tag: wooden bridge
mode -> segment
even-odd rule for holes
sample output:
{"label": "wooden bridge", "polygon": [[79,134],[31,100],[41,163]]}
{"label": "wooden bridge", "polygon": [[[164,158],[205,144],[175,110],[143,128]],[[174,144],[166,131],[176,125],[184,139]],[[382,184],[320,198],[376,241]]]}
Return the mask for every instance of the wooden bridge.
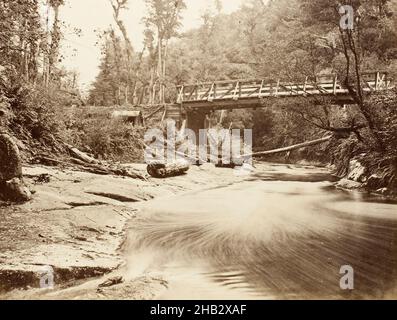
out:
{"label": "wooden bridge", "polygon": [[[331,103],[343,105],[355,103],[350,94],[348,89],[336,75],[332,74],[320,75],[313,78],[306,77],[303,81],[287,81],[263,79],[228,80],[203,83],[181,85],[177,87],[178,91],[178,95],[176,103],[158,107],[147,118],[158,112],[163,111],[162,119],[166,118],[173,119],[180,123],[185,118],[188,122],[188,127],[193,128],[203,128],[203,122],[208,114],[217,110],[225,110],[262,107],[266,101],[272,99],[288,98],[296,99],[297,97],[312,98],[326,98]],[[366,72],[361,75],[362,79],[364,93],[369,94],[375,92],[388,90],[393,87],[392,81],[386,72]]]}
{"label": "wooden bridge", "polygon": [[[336,75],[321,75],[313,79],[307,78],[301,82],[288,82],[252,79],[246,80],[232,80],[186,85],[182,85],[178,87],[179,93],[177,103],[189,109],[224,109],[245,108],[256,105],[261,104],[261,100],[272,97],[280,98],[293,97],[328,96],[339,102],[349,103],[353,103],[348,90],[339,80]],[[364,86],[363,90],[368,93],[383,90],[388,90],[391,86],[391,82],[386,72],[373,72],[361,74]]]}

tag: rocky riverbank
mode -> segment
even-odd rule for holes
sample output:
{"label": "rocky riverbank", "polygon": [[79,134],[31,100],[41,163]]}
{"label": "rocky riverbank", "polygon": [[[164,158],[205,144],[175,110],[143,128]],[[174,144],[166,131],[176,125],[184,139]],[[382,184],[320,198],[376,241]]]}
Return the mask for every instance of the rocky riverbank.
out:
{"label": "rocky riverbank", "polygon": [[363,163],[360,159],[354,159],[349,162],[349,166],[348,171],[345,177],[341,178],[336,184],[338,188],[350,190],[359,190],[381,195],[389,197],[396,197],[397,195],[396,190],[389,188],[384,186],[384,183],[381,172],[374,172],[370,170]]}
{"label": "rocky riverbank", "polygon": [[[19,205],[2,204],[0,208],[1,229],[0,236],[0,291],[4,293],[14,290],[38,288],[44,272],[49,268],[53,269],[55,287],[62,288],[74,285],[80,280],[102,276],[112,272],[122,265],[123,261],[119,249],[124,240],[126,222],[133,219],[142,204],[152,199],[195,190],[230,184],[244,178],[235,175],[231,169],[217,169],[210,164],[199,167],[193,166],[187,175],[166,179],[156,179],[147,177],[147,181],[106,175],[102,175],[44,166],[24,166],[23,171],[24,179],[29,188],[34,191],[33,200]],[[145,175],[146,165],[130,165],[133,169]],[[11,297],[19,296],[13,291]]]}

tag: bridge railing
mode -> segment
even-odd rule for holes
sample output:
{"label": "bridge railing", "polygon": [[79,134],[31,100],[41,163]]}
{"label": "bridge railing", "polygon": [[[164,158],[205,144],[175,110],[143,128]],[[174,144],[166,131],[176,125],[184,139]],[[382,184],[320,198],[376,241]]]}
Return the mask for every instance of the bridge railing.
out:
{"label": "bridge railing", "polygon": [[[177,102],[180,103],[186,102],[205,101],[211,102],[215,100],[234,100],[256,98],[293,96],[328,95],[344,95],[348,94],[348,89],[341,83],[335,74],[317,76],[314,80],[307,77],[303,82],[287,82],[267,80],[250,79],[236,80],[230,80],[193,84],[178,86],[179,93]],[[389,89],[391,86],[391,82],[386,72],[367,72],[362,74],[362,80],[364,85],[363,90],[369,92]]]}

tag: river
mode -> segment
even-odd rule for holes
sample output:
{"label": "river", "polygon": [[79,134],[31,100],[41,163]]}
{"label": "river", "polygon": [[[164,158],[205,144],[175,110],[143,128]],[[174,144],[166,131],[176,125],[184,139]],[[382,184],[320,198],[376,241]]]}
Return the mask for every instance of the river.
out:
{"label": "river", "polygon": [[[266,172],[253,174],[248,180],[231,185],[154,200],[142,207],[142,213],[129,224],[127,240],[122,250],[127,258],[126,272],[131,276],[148,272],[161,274],[168,279],[168,289],[157,298],[164,299],[341,299],[386,298],[397,297],[397,202],[359,192],[349,192],[336,189],[327,171],[312,167],[271,165]],[[340,286],[340,267],[350,265],[354,271],[354,290],[342,290]]]}

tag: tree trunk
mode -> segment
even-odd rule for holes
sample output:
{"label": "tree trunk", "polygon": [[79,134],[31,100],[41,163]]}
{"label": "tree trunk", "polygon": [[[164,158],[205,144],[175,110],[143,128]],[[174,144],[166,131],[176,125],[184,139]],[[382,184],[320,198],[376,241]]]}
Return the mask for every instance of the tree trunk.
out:
{"label": "tree trunk", "polygon": [[47,81],[50,82],[52,77],[53,69],[57,61],[59,48],[60,36],[59,15],[59,4],[57,4],[53,7],[54,13],[54,20],[52,29],[51,34],[51,42],[49,50],[48,59],[48,64],[47,77],[48,77]]}
{"label": "tree trunk", "polygon": [[157,75],[159,82],[159,103],[161,104],[163,103],[162,98],[162,87],[163,83],[162,76],[162,40],[160,37],[160,32],[159,30],[158,41],[158,62],[157,71]]}
{"label": "tree trunk", "polygon": [[[119,13],[120,15],[120,11],[123,7],[123,4],[118,2],[114,3],[110,0],[114,13],[114,19],[118,27],[122,34],[125,43],[127,54],[127,82],[126,87],[127,85],[127,89],[126,91],[128,92],[131,86],[131,70],[133,51],[133,47],[124,24],[122,20],[120,20]],[[128,96],[126,93],[125,102],[127,105],[129,102]]]}
{"label": "tree trunk", "polygon": [[274,154],[291,151],[294,150],[323,143],[324,143],[330,140],[333,136],[328,136],[323,138],[298,144],[287,147],[272,150],[247,154],[240,156],[242,157],[260,156]]}

